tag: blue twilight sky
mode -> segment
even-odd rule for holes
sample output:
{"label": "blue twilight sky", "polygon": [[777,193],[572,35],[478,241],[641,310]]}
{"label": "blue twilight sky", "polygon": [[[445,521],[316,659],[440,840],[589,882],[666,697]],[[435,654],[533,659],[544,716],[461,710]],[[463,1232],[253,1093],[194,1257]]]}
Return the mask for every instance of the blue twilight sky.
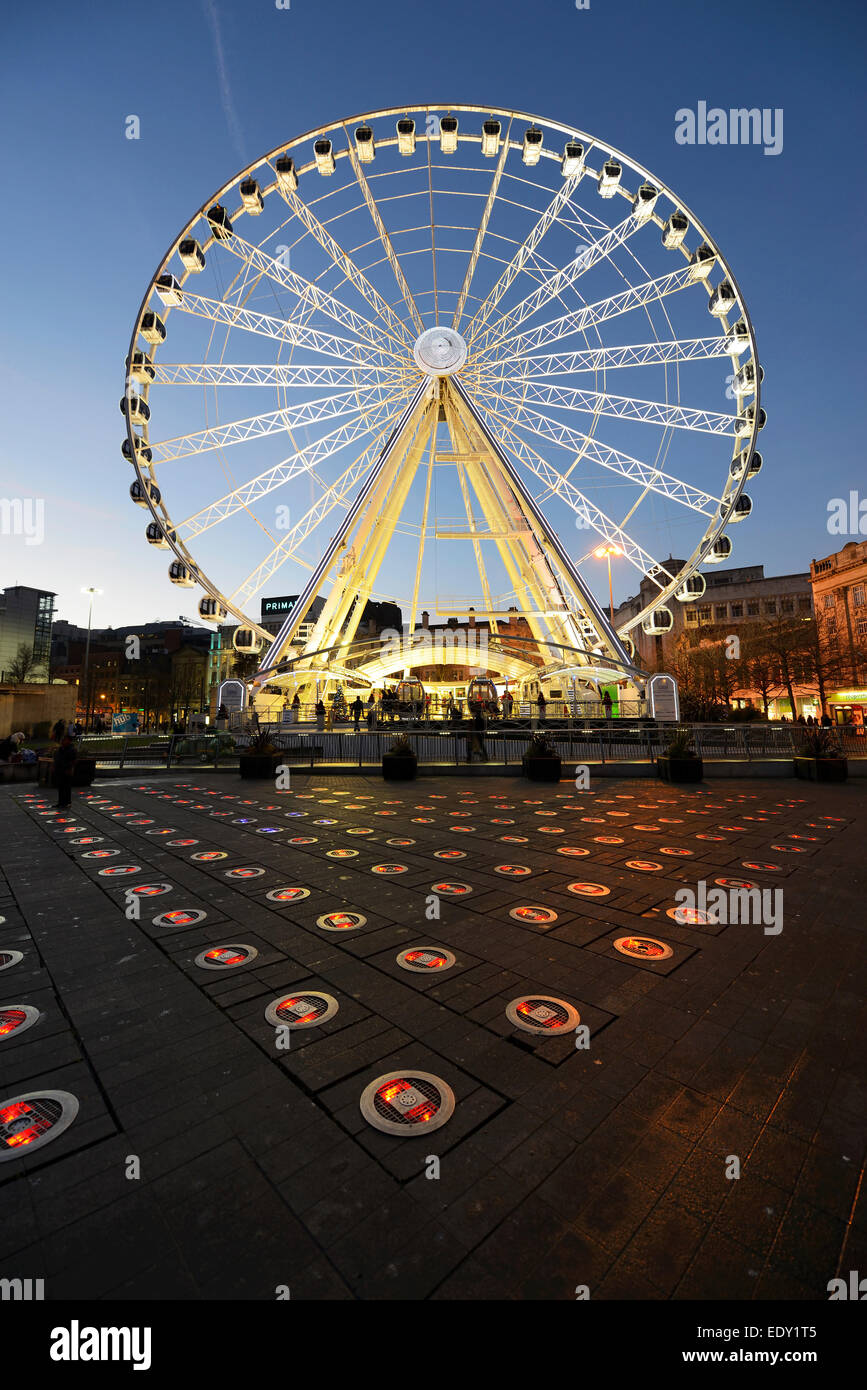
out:
{"label": "blue twilight sky", "polygon": [[[121,459],[123,364],[133,319],[149,277],[180,228],[220,185],[267,150],[315,126],[398,103],[476,102],[531,112],[593,133],[656,173],[703,219],[734,268],[756,327],[769,421],[761,440],[765,469],[751,487],[755,515],[736,531],[735,563],[763,563],[770,574],[798,571],[847,540],[827,533],[828,502],[864,487],[864,273],[863,80],[867,11],[862,0],[692,0],[594,0],[580,11],[572,0],[406,0],[294,0],[284,9],[269,0],[62,4],[6,9],[0,106],[5,148],[6,262],[0,355],[0,498],[44,498],[45,543],[1,535],[0,588],[17,583],[57,590],[58,617],[86,620],[85,584],[104,589],[93,617],[98,625],[195,614],[199,591],[174,590],[166,579],[166,553],[149,551],[142,536],[147,516],[128,501],[131,472]],[[783,151],[767,156],[760,146],[689,146],[675,141],[675,112],[706,106],[783,109]],[[636,589],[632,573],[615,568],[615,602]],[[125,139],[126,117],[140,117],[141,139]]]}

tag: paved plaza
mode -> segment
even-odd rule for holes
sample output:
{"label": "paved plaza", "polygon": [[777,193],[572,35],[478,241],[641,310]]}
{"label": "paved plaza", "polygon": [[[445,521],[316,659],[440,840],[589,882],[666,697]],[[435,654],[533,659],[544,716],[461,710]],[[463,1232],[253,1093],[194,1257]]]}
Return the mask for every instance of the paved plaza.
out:
{"label": "paved plaza", "polygon": [[[39,1020],[0,1039],[1,1100],[53,1090],[76,1096],[79,1112],[63,1134],[25,1156],[0,1162],[0,1277],[44,1277],[46,1298],[195,1299],[303,1299],[572,1300],[583,1285],[591,1299],[827,1300],[829,1279],[867,1267],[864,1050],[866,925],[863,821],[867,788],[753,780],[682,789],[648,781],[606,779],[587,790],[472,774],[388,785],[378,778],[293,773],[289,792],[227,775],[184,774],[98,783],[57,814],[52,796],[23,786],[0,797],[0,952],[24,954],[1,972],[4,1008],[38,1008]],[[782,922],[725,922],[725,913],[677,908],[678,889],[743,884],[782,891]],[[372,1113],[391,1118],[393,1133],[374,1129],[359,1108],[363,1091],[391,1073],[414,1100],[404,1115],[380,1092]],[[338,1006],[317,1026],[322,994]],[[455,1112],[439,1125],[450,1088]],[[408,949],[415,971],[395,960]]]}

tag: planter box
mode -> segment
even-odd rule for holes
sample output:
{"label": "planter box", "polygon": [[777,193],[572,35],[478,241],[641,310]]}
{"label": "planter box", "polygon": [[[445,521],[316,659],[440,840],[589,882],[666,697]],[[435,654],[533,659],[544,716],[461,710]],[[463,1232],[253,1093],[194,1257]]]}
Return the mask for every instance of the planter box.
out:
{"label": "planter box", "polygon": [[[72,781],[73,787],[90,786],[94,779],[96,768],[96,760],[94,756],[80,755],[75,762]],[[38,759],[38,783],[47,787],[56,787],[54,772],[53,756]]]}
{"label": "planter box", "polygon": [[795,774],[797,778],[819,782],[830,782],[841,783],[847,781],[848,771],[847,759],[843,757],[835,758],[817,758],[796,756],[793,761]]}
{"label": "planter box", "polygon": [[529,756],[525,754],[522,759],[523,775],[530,780],[538,782],[560,782],[562,761],[559,756]]}
{"label": "planter box", "polygon": [[657,770],[661,779],[670,783],[697,783],[703,781],[703,761],[700,757],[684,758],[670,758],[665,755],[660,755],[657,759]]}
{"label": "planter box", "polygon": [[274,779],[276,775],[275,769],[281,762],[281,754],[248,754],[239,756],[239,767],[241,779],[250,780]]}
{"label": "planter box", "polygon": [[417,773],[417,755],[414,753],[408,754],[391,753],[385,752],[382,757],[382,772],[384,780],[414,780]]}

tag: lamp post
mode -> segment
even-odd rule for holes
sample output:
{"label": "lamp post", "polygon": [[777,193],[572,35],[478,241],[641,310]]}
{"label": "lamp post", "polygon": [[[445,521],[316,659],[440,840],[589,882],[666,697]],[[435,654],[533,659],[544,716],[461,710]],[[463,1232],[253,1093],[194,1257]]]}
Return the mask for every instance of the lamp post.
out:
{"label": "lamp post", "polygon": [[609,544],[595,549],[593,554],[598,558],[607,558],[609,587],[610,614],[611,626],[614,627],[613,602],[613,595],[611,561],[612,555],[621,555],[623,552],[619,547],[613,544]]}
{"label": "lamp post", "polygon": [[91,586],[82,589],[81,592],[89,595],[89,602],[88,623],[86,645],[83,680],[85,703],[85,712],[84,731],[87,732],[89,720],[89,688],[88,684],[89,674],[89,663],[92,619],[93,599],[96,594],[102,594],[102,589]]}

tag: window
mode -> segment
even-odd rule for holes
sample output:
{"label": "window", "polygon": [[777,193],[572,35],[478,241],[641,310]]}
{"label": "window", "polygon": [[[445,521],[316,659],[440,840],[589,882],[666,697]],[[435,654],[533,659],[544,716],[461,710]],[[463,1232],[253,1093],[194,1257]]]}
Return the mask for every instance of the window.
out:
{"label": "window", "polygon": [[826,610],[833,609],[835,605],[835,598],[833,593],[825,593],[823,601],[823,605]]}
{"label": "window", "polygon": [[730,610],[732,618],[739,618],[743,616],[743,603],[732,603]]}
{"label": "window", "polygon": [[781,611],[785,613],[792,613],[794,610],[794,600],[791,598],[783,598],[781,601]]}
{"label": "window", "polygon": [[864,585],[858,585],[853,587],[853,599],[855,606],[860,607],[864,605]]}
{"label": "window", "polygon": [[857,622],[857,633],[859,637],[867,637],[867,619],[859,619]]}
{"label": "window", "polygon": [[696,610],[690,607],[686,609],[685,618],[686,625],[697,625],[699,620],[699,616]]}
{"label": "window", "polygon": [[799,612],[811,612],[811,601],[809,597],[805,596],[800,596],[798,602]]}
{"label": "window", "polygon": [[776,600],[767,600],[764,604],[764,613],[770,615],[776,615],[777,609]]}
{"label": "window", "polygon": [[711,610],[710,606],[703,606],[698,609],[699,621],[702,622],[710,622],[711,618]]}
{"label": "window", "polygon": [[728,604],[719,604],[715,606],[715,620],[725,620],[728,615]]}
{"label": "window", "polygon": [[759,616],[759,601],[748,601],[747,608],[748,616]]}

